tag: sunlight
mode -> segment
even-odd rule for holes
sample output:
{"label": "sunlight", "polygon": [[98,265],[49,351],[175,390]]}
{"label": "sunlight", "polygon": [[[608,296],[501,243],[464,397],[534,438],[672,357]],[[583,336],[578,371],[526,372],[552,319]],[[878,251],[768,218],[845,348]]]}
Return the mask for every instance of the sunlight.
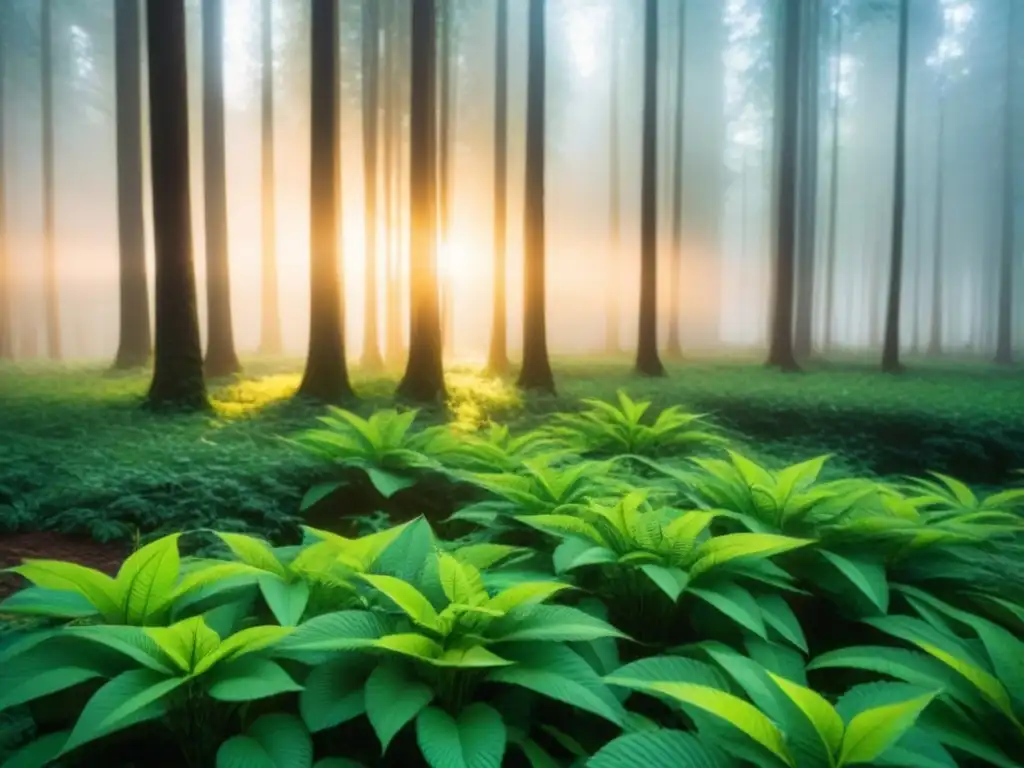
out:
{"label": "sunlight", "polygon": [[256,48],[260,22],[258,10],[255,0],[231,0],[224,4],[224,94],[226,102],[230,104],[243,104],[249,91],[253,86],[253,78],[258,76],[259,63],[252,52]]}
{"label": "sunlight", "polygon": [[451,280],[457,283],[471,268],[471,263],[466,246],[455,239],[446,243],[439,243],[437,261],[438,276],[443,280]]}
{"label": "sunlight", "polygon": [[567,5],[565,26],[572,61],[579,75],[586,79],[595,74],[599,60],[598,43],[598,35],[604,36],[608,21],[608,15],[605,9],[595,9],[590,2],[575,0]]}

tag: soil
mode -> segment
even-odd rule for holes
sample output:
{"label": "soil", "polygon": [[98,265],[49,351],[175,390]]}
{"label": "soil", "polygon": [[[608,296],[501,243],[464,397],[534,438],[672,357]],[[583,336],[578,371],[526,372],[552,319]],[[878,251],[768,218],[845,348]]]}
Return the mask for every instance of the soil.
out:
{"label": "soil", "polygon": [[[114,575],[129,552],[129,546],[123,542],[100,543],[88,538],[44,531],[0,535],[0,569],[16,566],[26,559],[45,559],[67,561],[99,570],[110,575]],[[26,585],[26,581],[16,574],[0,573],[0,601]]]}

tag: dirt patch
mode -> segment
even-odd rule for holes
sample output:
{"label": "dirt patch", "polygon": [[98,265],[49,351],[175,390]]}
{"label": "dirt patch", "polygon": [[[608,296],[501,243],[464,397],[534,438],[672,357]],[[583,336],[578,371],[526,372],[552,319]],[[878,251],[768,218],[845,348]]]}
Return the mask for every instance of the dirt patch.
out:
{"label": "dirt patch", "polygon": [[[0,535],[0,568],[8,568],[19,564],[26,559],[45,559],[66,561],[93,568],[113,576],[129,552],[129,547],[123,542],[100,543],[88,538],[44,531],[4,535]],[[0,573],[0,600],[5,598],[26,585],[26,581],[17,574]]]}

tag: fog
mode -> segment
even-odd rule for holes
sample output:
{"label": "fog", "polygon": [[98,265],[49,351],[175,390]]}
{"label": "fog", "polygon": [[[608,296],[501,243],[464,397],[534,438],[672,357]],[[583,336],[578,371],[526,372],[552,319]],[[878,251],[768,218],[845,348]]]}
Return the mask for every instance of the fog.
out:
{"label": "fog", "polygon": [[[774,219],[775,88],[779,63],[776,5],[786,0],[660,1],[658,180],[659,337],[668,335],[672,237],[675,100],[683,92],[682,240],[679,329],[686,350],[745,349],[766,345],[770,309]],[[1007,164],[1023,183],[1024,150],[1005,156],[1004,126],[1013,124],[1018,148],[1024,144],[1024,11],[1009,29],[1013,0],[910,0],[907,178],[901,343],[908,352],[925,350],[990,355],[995,347]],[[606,316],[617,306],[619,344],[631,350],[636,342],[639,278],[643,68],[643,3],[638,0],[550,0],[548,4],[547,229],[548,340],[553,354],[606,350]],[[892,236],[898,34],[897,0],[821,0],[817,22],[816,83],[805,92],[803,107],[812,109],[800,146],[817,145],[800,167],[816,179],[812,207],[813,261],[800,269],[798,293],[809,304],[814,348],[857,351],[881,347]],[[61,354],[64,360],[113,358],[118,345],[118,231],[113,0],[45,0],[51,7],[54,205],[53,228]],[[453,0],[451,231],[438,248],[441,277],[453,290],[452,358],[483,360],[490,331],[492,265],[495,0]],[[3,59],[3,195],[15,357],[47,357],[44,264],[45,248],[43,70],[40,0],[0,0],[0,43]],[[261,341],[260,0],[227,0],[224,49],[229,245],[235,342],[240,353],[253,352]],[[302,0],[273,2],[277,234],[282,335],[288,353],[303,353],[309,328],[309,9]],[[363,343],[365,240],[361,105],[361,1],[343,0],[340,29],[342,94],[342,250],[349,357],[358,359]],[[509,79],[509,343],[515,354],[521,333],[527,2],[511,0]],[[188,70],[193,234],[199,295],[205,295],[201,18],[199,0],[188,0]],[[1011,202],[1016,238],[1014,296],[1024,290],[1020,227],[1024,214],[1024,182]],[[404,131],[397,198],[408,208],[408,136]],[[406,270],[409,213],[399,211],[393,233]],[[149,276],[153,276],[148,153],[144,153]],[[618,126],[619,184],[615,195],[611,146],[613,116]],[[386,271],[385,216],[379,218],[378,275]],[[618,198],[622,234],[614,248],[611,208]],[[1024,337],[1024,311],[1013,318],[1016,347]],[[682,34],[685,81],[677,83],[677,51]],[[387,287],[379,280],[380,307]]]}

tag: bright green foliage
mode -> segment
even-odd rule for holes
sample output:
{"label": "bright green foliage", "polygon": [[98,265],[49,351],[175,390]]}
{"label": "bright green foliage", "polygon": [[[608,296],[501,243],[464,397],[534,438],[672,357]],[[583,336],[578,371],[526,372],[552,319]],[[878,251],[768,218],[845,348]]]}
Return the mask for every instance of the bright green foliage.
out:
{"label": "bright green foliage", "polygon": [[453,433],[452,446],[445,451],[440,459],[446,467],[462,471],[492,473],[517,472],[527,460],[543,460],[550,461],[564,457],[573,451],[562,442],[541,431],[531,431],[513,436],[506,425],[491,423],[485,431]]}
{"label": "bright green foliage", "polygon": [[649,423],[644,422],[644,417],[651,405],[649,401],[634,402],[622,389],[617,394],[618,405],[596,399],[585,398],[582,402],[590,408],[578,413],[560,413],[555,415],[555,423],[550,429],[551,433],[566,440],[581,452],[607,455],[624,454],[629,455],[654,456],[668,452],[689,452],[727,443],[723,437],[712,432],[703,415],[686,412],[676,405],[662,411]]}
{"label": "bright green foliage", "polygon": [[243,734],[232,737],[221,745],[216,755],[216,768],[362,768],[361,764],[342,758],[325,758],[314,763],[312,738],[301,719],[293,715],[281,713],[262,715],[252,723]]}

